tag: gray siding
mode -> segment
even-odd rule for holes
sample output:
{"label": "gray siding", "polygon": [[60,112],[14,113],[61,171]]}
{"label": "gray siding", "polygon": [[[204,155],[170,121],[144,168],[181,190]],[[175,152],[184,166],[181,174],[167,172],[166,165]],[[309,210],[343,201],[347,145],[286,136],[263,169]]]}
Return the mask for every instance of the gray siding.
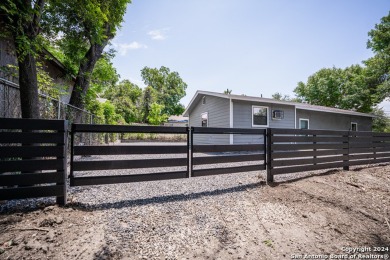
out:
{"label": "gray siding", "polygon": [[339,114],[322,112],[297,109],[297,128],[299,128],[299,119],[301,118],[305,119],[309,119],[309,129],[330,130],[350,130],[351,122],[356,122],[358,125],[358,131],[372,131],[372,118],[368,117]]}
{"label": "gray siding", "polygon": [[[189,122],[190,126],[201,127],[201,114],[208,111],[208,127],[213,127],[230,128],[230,100],[228,99],[210,96],[206,96],[206,103],[202,105],[202,99],[198,102],[194,109],[190,112],[189,117]],[[229,144],[230,139],[229,135],[222,135],[194,134],[194,144]]]}
{"label": "gray siding", "polygon": [[[295,119],[295,107],[291,106],[275,104],[252,102],[241,101],[233,100],[233,128],[259,128],[257,127],[252,127],[252,105],[268,107],[269,127],[276,128],[295,128],[294,117]],[[263,138],[259,136],[251,135],[234,135],[233,140],[234,144],[262,143],[264,142]],[[280,120],[272,120],[272,110],[284,110],[284,118]]]}

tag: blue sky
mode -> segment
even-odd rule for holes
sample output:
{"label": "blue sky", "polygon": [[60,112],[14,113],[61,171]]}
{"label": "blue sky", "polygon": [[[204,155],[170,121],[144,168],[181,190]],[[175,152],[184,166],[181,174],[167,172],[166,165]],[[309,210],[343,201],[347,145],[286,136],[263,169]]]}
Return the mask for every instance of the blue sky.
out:
{"label": "blue sky", "polygon": [[[299,81],[306,81],[309,76],[322,68],[335,66],[343,68],[353,64],[357,64],[373,55],[366,47],[368,32],[390,11],[390,0],[292,0],[244,0],[240,1],[222,0],[134,0],[128,7],[122,27],[112,42],[112,47],[118,50],[113,62],[122,79],[127,79],[143,87],[140,71],[144,66],[155,67],[165,66],[179,73],[182,79],[188,84],[187,96],[180,101],[186,106],[197,90],[204,90],[222,92],[228,88],[235,94],[269,97],[276,91],[293,96],[293,91]],[[390,106],[386,105],[385,110],[390,111]]]}

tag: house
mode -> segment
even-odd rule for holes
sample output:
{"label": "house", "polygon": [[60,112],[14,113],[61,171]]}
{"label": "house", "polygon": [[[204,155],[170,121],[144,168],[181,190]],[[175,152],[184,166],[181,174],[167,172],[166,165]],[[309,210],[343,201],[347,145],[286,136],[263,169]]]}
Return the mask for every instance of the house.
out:
{"label": "house", "polygon": [[[75,81],[75,76],[70,76],[65,67],[57,58],[53,56],[50,52],[43,48],[36,62],[41,62],[43,70],[47,72],[49,76],[53,79],[55,86],[62,90],[65,90],[65,94],[61,96],[61,101],[66,103],[69,101],[71,92]],[[0,38],[0,78],[4,81],[17,84],[19,83],[18,77],[16,69],[12,70],[9,66],[17,67],[17,60],[16,55],[14,49],[15,49],[12,39]]]}
{"label": "house", "polygon": [[[0,117],[20,117],[21,115],[20,107],[18,70],[17,69],[17,59],[15,53],[15,48],[12,39],[0,37],[0,96],[2,97],[0,100]],[[41,64],[44,71],[53,79],[54,87],[58,88],[61,92],[60,101],[68,104],[75,80],[75,76],[70,76],[65,66],[48,51],[44,48],[37,59],[37,61]]]}
{"label": "house", "polygon": [[[347,110],[325,107],[266,98],[241,95],[224,94],[206,91],[197,91],[182,115],[189,117],[189,125],[196,127],[246,128],[280,128],[334,130],[372,131],[372,121],[373,115]],[[258,136],[246,135],[213,135],[197,135],[194,141],[200,144],[239,144],[263,142],[262,138]]]}

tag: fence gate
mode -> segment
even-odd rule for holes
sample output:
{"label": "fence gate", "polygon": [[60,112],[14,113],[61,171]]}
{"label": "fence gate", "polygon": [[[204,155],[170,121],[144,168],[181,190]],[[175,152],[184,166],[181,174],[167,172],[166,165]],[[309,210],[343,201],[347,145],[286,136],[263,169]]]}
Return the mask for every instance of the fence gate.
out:
{"label": "fence gate", "polygon": [[[189,134],[188,127],[133,126],[106,125],[73,124],[71,135],[71,157],[70,186],[95,185],[160,180],[185,178],[189,177],[189,152],[187,148],[189,145]],[[164,144],[159,146],[155,143],[128,145],[121,144],[109,145],[84,145],[77,140],[77,134],[88,133],[96,134],[107,133],[119,133],[176,134],[182,134],[186,135],[187,144],[172,145]],[[176,167],[184,168],[184,170],[168,170],[162,173],[160,169],[154,173],[144,173],[140,174],[134,173],[126,175],[91,175],[91,172],[97,171],[106,170],[155,168],[161,167]],[[142,155],[143,158],[113,158],[110,160],[94,160],[103,155],[110,155],[126,157],[126,155]],[[159,153],[161,156],[156,158]],[[75,172],[79,172],[77,176]]]}
{"label": "fence gate", "polygon": [[[265,152],[266,144],[265,146],[266,137],[265,139],[266,129],[250,129],[226,128],[192,127],[191,132],[191,176],[195,177],[238,172],[258,171],[266,169]],[[252,144],[231,144],[233,145],[222,144],[218,145],[214,144],[204,144],[207,143],[216,143],[214,142],[229,143],[235,139],[243,143],[248,142]],[[220,164],[225,163],[239,163],[244,161],[245,165],[232,166],[228,167]],[[244,136],[254,136],[258,136],[256,143],[251,141],[245,140]]]}

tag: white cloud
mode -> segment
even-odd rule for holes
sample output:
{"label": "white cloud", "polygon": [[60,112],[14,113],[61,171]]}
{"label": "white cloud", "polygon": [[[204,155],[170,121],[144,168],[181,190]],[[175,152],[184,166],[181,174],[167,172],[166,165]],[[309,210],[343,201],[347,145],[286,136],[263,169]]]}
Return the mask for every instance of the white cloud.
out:
{"label": "white cloud", "polygon": [[164,40],[166,39],[166,35],[165,34],[169,29],[170,28],[166,28],[164,29],[156,30],[152,30],[148,32],[148,35],[154,40]]}
{"label": "white cloud", "polygon": [[135,41],[134,41],[130,43],[125,43],[113,44],[115,48],[116,48],[118,52],[121,56],[125,56],[128,52],[129,50],[146,49],[147,47],[146,45],[139,43]]}

